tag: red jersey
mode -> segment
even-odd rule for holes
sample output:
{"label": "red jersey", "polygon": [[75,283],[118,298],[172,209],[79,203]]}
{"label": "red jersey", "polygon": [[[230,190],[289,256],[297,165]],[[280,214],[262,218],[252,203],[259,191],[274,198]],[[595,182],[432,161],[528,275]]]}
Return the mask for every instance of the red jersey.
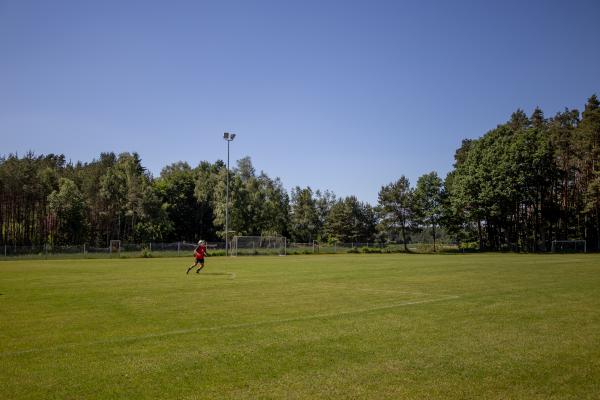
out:
{"label": "red jersey", "polygon": [[203,245],[199,245],[196,249],[194,255],[195,253],[195,258],[199,259],[203,259],[205,257],[206,253],[206,247]]}

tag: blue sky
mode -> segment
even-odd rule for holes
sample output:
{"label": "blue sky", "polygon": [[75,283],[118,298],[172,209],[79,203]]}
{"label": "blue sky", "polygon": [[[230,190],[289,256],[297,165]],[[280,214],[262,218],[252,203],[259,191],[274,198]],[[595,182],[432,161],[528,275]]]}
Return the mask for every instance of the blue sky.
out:
{"label": "blue sky", "polygon": [[280,177],[288,189],[296,185],[331,190],[341,196],[352,194],[375,205],[379,188],[404,174],[414,183],[419,176],[435,169],[442,177],[451,169],[454,152],[464,138],[477,138],[508,118],[519,107],[529,113],[538,105],[550,116],[566,107],[582,109],[587,97],[600,91],[599,1],[194,1],[52,1],[0,0],[0,155],[17,152],[62,153],[72,160],[90,161],[104,151],[137,151],[148,169],[157,176],[163,166],[183,159],[191,164],[226,158],[225,130],[238,134],[230,149],[232,160],[250,155],[257,170]]}

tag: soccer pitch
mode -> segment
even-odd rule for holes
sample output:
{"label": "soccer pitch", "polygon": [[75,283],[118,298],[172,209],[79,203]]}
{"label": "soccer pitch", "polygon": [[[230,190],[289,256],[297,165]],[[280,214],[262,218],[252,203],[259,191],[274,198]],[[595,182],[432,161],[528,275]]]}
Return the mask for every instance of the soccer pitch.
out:
{"label": "soccer pitch", "polygon": [[255,398],[492,399],[594,399],[600,398],[600,255],[543,255],[475,254],[466,255],[349,254],[322,256],[208,258],[204,272],[184,274],[192,258],[27,261],[0,261],[0,399],[82,399],[99,398],[154,399]]}

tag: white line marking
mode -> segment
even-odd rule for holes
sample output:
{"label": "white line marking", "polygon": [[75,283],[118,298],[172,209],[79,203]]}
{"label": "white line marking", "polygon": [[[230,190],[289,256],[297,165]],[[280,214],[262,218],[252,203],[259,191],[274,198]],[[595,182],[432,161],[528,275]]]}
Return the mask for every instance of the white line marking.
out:
{"label": "white line marking", "polygon": [[235,324],[201,328],[195,328],[180,330],[176,330],[160,333],[126,337],[81,343],[74,343],[45,348],[39,348],[10,352],[4,352],[0,353],[0,357],[59,350],[81,347],[109,344],[128,342],[172,336],[200,332],[215,331],[225,329],[240,329],[253,327],[264,326],[317,319],[324,319],[342,316],[359,314],[402,307],[435,302],[458,299],[461,296],[451,295],[443,295],[443,297],[425,300],[413,301],[356,310],[312,315],[272,320],[250,323]]}
{"label": "white line marking", "polygon": [[422,292],[403,291],[395,290],[377,289],[356,287],[351,286],[343,284],[318,284],[318,287],[324,288],[352,290],[361,291],[380,293],[403,294],[409,294],[425,296],[431,296],[431,294]]}

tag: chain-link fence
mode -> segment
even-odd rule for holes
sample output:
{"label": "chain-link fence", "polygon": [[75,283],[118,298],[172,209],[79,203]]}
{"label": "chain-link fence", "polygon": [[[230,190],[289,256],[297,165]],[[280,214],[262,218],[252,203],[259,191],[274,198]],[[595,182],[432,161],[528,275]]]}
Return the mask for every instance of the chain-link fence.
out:
{"label": "chain-link fence", "polygon": [[[28,246],[0,245],[0,259],[25,258],[108,258],[131,257],[192,257],[197,243],[181,242],[164,243],[160,242],[152,242],[150,243],[122,243],[118,246],[96,247],[85,245],[55,246],[49,245]],[[284,253],[288,255],[303,254],[330,254],[353,253],[390,253],[406,251],[403,244],[366,242],[324,243],[314,242],[310,243],[286,242]],[[209,256],[225,256],[225,242],[207,242],[207,248]],[[424,243],[412,243],[407,245],[408,251],[418,253],[433,253],[433,245]],[[438,244],[436,250],[441,251],[455,250],[458,246],[449,244]],[[258,255],[272,255],[276,253],[256,251],[243,253],[243,255],[253,254]]]}
{"label": "chain-link fence", "polygon": [[321,243],[317,242],[309,243],[305,243],[289,242],[287,249],[287,254],[327,254],[346,253],[350,252],[354,253],[365,252],[381,252],[386,248],[391,248],[389,244],[369,242],[350,242],[344,243],[340,242],[332,243]]}
{"label": "chain-link fence", "polygon": [[[181,242],[164,243],[154,242],[149,243],[123,243],[118,246],[97,247],[86,245],[77,245],[59,246],[47,245],[17,246],[8,244],[0,246],[0,258],[102,258],[125,257],[174,257],[183,256],[188,257],[192,256],[197,245],[195,243]],[[209,242],[206,247],[215,255],[225,255],[225,242]]]}
{"label": "chain-link fence", "polygon": [[426,243],[410,243],[405,246],[401,243],[354,242],[321,243],[317,242],[309,243],[301,243],[289,242],[287,249],[287,254],[326,254],[349,253],[389,253],[400,252],[429,253],[436,251],[441,251],[456,250],[458,246],[450,244],[437,244],[435,250],[432,244]]}

